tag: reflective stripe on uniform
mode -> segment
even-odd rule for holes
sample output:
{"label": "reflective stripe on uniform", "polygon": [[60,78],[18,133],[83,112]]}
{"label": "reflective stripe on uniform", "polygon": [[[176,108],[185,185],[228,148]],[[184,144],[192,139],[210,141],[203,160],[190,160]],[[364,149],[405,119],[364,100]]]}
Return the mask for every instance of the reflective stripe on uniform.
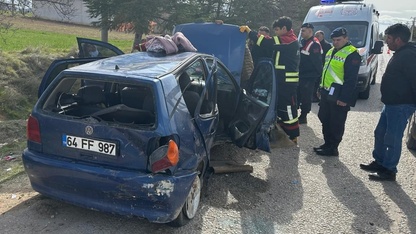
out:
{"label": "reflective stripe on uniform", "polygon": [[286,72],[285,74],[286,78],[285,81],[288,82],[299,82],[299,73],[297,72]]}
{"label": "reflective stripe on uniform", "polygon": [[287,82],[296,83],[294,82],[299,82],[299,78],[286,78],[285,81]]}
{"label": "reflective stripe on uniform", "polygon": [[287,121],[283,121],[283,123],[288,124],[292,124],[297,122],[298,121],[298,117],[295,118]]}
{"label": "reflective stripe on uniform", "polygon": [[[275,69],[283,70],[285,69],[285,65],[279,65],[280,55],[280,51],[278,51],[276,52],[275,63]],[[275,44],[279,45],[280,43],[280,41],[278,37],[276,36],[273,37]]]}
{"label": "reflective stripe on uniform", "polygon": [[329,71],[331,75],[335,82],[335,83],[342,84],[343,84],[343,80],[342,82],[341,78],[339,78],[333,70],[332,67],[329,66],[327,70],[328,71]]}
{"label": "reflective stripe on uniform", "polygon": [[293,119],[292,106],[291,105],[287,105],[287,110],[288,118],[289,120],[288,121],[292,120]]}
{"label": "reflective stripe on uniform", "polygon": [[256,43],[257,46],[260,46],[263,39],[264,39],[264,35],[260,35],[258,38],[257,42]]}

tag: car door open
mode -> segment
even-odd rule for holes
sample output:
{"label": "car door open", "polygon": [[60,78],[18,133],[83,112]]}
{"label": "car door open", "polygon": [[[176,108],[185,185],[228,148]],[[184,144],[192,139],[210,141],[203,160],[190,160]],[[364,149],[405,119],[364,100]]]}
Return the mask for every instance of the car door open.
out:
{"label": "car door open", "polygon": [[276,118],[276,110],[275,112],[277,89],[274,68],[271,60],[268,59],[259,61],[248,82],[246,92],[241,92],[239,102],[234,119],[229,125],[229,129],[232,139],[237,146],[242,147],[244,146],[251,149],[257,148],[265,151],[270,152],[268,133]]}

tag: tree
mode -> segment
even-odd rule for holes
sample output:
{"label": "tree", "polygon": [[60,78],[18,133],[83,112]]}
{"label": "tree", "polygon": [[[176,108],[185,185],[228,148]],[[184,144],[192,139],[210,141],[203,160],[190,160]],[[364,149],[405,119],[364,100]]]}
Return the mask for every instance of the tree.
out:
{"label": "tree", "polygon": [[[108,31],[114,27],[114,19],[116,14],[122,14],[123,10],[123,6],[126,2],[119,2],[115,0],[82,0],[88,8],[88,12],[91,18],[98,18],[99,20],[93,23],[101,27],[101,40],[108,43]],[[126,12],[129,9],[125,9]]]}
{"label": "tree", "polygon": [[83,0],[87,7],[91,18],[99,18],[96,24],[102,28],[102,41],[108,41],[108,30],[116,29],[120,25],[124,23],[131,23],[134,25],[135,39],[135,45],[141,39],[142,35],[150,32],[149,25],[152,22],[156,22],[160,33],[169,33],[175,25],[188,22],[203,21],[212,22],[217,19],[223,20],[226,23],[241,25],[247,23],[250,27],[257,28],[263,25],[270,27],[273,21],[280,16],[290,16],[294,22],[294,28],[298,30],[308,10],[311,6],[319,4],[319,0],[260,0],[255,3],[251,0],[178,0],[174,1],[168,0],[129,0],[125,1],[107,0]]}

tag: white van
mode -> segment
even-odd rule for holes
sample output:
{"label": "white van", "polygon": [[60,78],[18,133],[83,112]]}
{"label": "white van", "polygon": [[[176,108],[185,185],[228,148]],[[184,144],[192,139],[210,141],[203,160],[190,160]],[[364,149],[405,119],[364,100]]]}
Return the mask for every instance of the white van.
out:
{"label": "white van", "polygon": [[311,7],[303,22],[310,23],[314,26],[314,31],[321,30],[325,33],[325,37],[327,41],[331,42],[330,35],[333,30],[338,27],[343,27],[347,29],[349,38],[351,42],[358,50],[361,57],[361,65],[359,71],[357,87],[358,97],[362,99],[368,99],[370,91],[370,84],[375,84],[375,79],[377,71],[378,63],[377,55],[382,53],[383,42],[379,40],[379,25],[378,20],[379,14],[374,5],[365,3],[365,1],[331,0],[321,0],[321,5]]}

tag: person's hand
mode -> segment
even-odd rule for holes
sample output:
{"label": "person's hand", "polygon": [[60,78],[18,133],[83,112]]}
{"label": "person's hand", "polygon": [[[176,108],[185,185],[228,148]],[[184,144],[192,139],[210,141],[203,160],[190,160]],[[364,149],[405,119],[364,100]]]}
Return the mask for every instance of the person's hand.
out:
{"label": "person's hand", "polygon": [[340,106],[345,106],[348,104],[339,100],[337,100],[337,105]]}
{"label": "person's hand", "polygon": [[317,97],[320,101],[321,97],[320,90],[319,88],[316,92]]}
{"label": "person's hand", "polygon": [[239,27],[240,32],[244,33],[245,32],[249,33],[251,30],[247,25],[244,25]]}

